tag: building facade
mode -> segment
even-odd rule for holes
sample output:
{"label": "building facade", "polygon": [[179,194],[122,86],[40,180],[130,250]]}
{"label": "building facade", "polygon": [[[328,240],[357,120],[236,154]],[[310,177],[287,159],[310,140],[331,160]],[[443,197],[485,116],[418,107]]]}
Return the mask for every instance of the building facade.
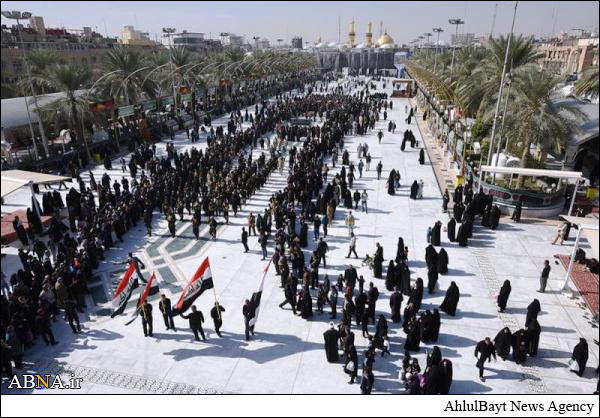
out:
{"label": "building facade", "polygon": [[538,62],[542,68],[561,74],[579,74],[591,67],[598,65],[598,36],[592,37],[577,38],[564,36],[560,38],[542,42],[538,46],[538,50],[542,55]]}

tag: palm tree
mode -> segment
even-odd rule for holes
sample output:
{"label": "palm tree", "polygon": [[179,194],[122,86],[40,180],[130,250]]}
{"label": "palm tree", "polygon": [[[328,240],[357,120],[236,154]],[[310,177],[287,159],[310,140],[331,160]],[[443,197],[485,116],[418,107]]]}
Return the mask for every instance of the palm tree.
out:
{"label": "palm tree", "polygon": [[[508,38],[501,36],[497,39],[490,38],[490,48],[486,58],[481,61],[478,67],[461,87],[460,94],[465,104],[465,110],[471,114],[485,113],[489,106],[493,105],[496,94],[500,85],[505,55],[508,42]],[[512,38],[508,59],[510,66],[509,71],[513,77],[517,75],[519,71],[524,70],[533,65],[542,55],[537,51],[532,39],[519,35]]]}
{"label": "palm tree", "polygon": [[[553,150],[560,153],[564,149],[568,140],[577,129],[578,123],[585,119],[585,114],[570,101],[564,100],[556,100],[556,93],[560,82],[559,78],[547,72],[531,68],[522,72],[513,80],[515,96],[510,105],[505,130],[506,135],[514,143],[520,142],[522,146],[521,168],[526,168],[529,164],[531,145],[536,145],[542,152],[542,163],[546,152]],[[524,182],[524,176],[519,176],[517,187],[522,187]]]}
{"label": "palm tree", "polygon": [[[77,93],[77,91],[87,87],[91,80],[92,73],[89,67],[71,63],[65,64],[54,64],[47,68],[43,74],[38,74],[33,79],[42,86],[58,92],[64,93],[64,96],[55,100],[50,105],[42,106],[42,110],[46,109],[63,115],[68,122],[69,128],[77,133],[77,137],[79,141],[84,140],[84,136],[81,117],[88,109],[88,100],[82,95]],[[86,142],[86,150],[90,159],[89,149]]]}
{"label": "palm tree", "polygon": [[122,99],[124,103],[128,105],[137,103],[143,93],[152,98],[156,97],[157,86],[150,80],[144,83],[144,76],[151,67],[145,66],[141,54],[137,51],[122,46],[112,49],[104,56],[103,69],[104,78],[98,85],[98,92],[101,96]]}
{"label": "palm tree", "polygon": [[593,100],[597,99],[599,95],[599,68],[597,64],[595,67],[590,68],[584,72],[581,78],[576,82],[575,87],[575,93],[580,96],[584,97],[588,97]]}

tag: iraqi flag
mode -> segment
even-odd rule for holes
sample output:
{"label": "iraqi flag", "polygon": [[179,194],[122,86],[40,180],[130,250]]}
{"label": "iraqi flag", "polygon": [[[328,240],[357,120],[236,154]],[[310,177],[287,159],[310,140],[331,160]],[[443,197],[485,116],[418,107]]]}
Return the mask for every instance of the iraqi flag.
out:
{"label": "iraqi flag", "polygon": [[173,311],[173,316],[179,315],[185,312],[201,294],[205,291],[213,288],[213,281],[208,258],[206,258],[202,263],[192,278],[188,283],[183,291],[183,292]]}
{"label": "iraqi flag", "polygon": [[262,296],[265,280],[272,261],[271,259],[265,269],[259,288],[258,292],[253,293],[250,301],[254,309],[255,313],[253,318],[249,322],[250,327],[256,324],[258,318]]}
{"label": "iraqi flag", "polygon": [[146,284],[144,291],[140,295],[140,296],[136,305],[136,309],[133,313],[130,320],[124,325],[129,325],[135,321],[139,315],[140,310],[143,305],[146,301],[149,296],[155,295],[159,293],[159,286],[156,277],[155,273],[153,273],[150,279]]}
{"label": "iraqi flag", "polygon": [[131,262],[128,269],[125,273],[116,291],[112,302],[114,310],[110,317],[113,318],[121,314],[125,309],[127,304],[131,297],[133,292],[139,285],[137,277],[134,277],[135,269],[135,263]]}

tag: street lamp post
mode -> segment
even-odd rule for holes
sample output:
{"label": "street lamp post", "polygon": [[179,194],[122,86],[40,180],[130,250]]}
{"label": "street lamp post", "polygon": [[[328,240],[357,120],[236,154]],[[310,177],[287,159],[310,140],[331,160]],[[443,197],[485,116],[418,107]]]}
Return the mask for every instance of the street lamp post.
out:
{"label": "street lamp post", "polygon": [[449,23],[456,26],[455,33],[455,42],[453,42],[453,49],[451,67],[451,76],[453,73],[453,68],[455,57],[456,43],[458,39],[457,40],[458,32],[458,26],[465,23],[465,21],[459,18],[455,18],[453,19],[449,19]]}
{"label": "street lamp post", "polygon": [[444,32],[442,28],[437,27],[432,29],[434,31],[433,32],[437,33],[436,49],[435,53],[434,66],[434,74],[436,71],[437,63],[438,51],[439,45],[439,41],[440,33]]}
{"label": "street lamp post", "polygon": [[426,44],[428,49],[427,50],[427,57],[429,57],[430,38],[432,35],[431,33],[427,32],[423,34],[427,39],[427,43]]}
{"label": "street lamp post", "polygon": [[[38,125],[42,139],[42,143],[46,156],[49,156],[49,152],[47,138],[39,109],[37,97],[33,85],[32,78],[24,42],[20,26],[20,19],[29,19],[33,14],[29,12],[11,11],[2,11],[1,13],[5,18],[15,20],[17,21],[17,31],[21,48],[23,52],[23,59],[26,69],[28,81],[35,107],[35,110],[38,116]],[[36,160],[40,158],[38,153],[37,145],[29,108],[29,104],[27,100],[27,95],[25,95],[26,108],[28,115],[31,134],[34,145],[34,149]]]}
{"label": "street lamp post", "polygon": [[[176,28],[170,28],[166,27],[161,29],[162,31],[168,39],[169,46],[170,50],[170,60],[173,67],[176,65],[173,62],[173,58],[172,53],[173,55],[172,44],[171,39],[173,34],[176,32]],[[177,103],[177,97],[175,83],[175,75],[173,71],[172,78],[172,85],[174,101],[175,113],[176,119],[179,115],[179,111]]]}

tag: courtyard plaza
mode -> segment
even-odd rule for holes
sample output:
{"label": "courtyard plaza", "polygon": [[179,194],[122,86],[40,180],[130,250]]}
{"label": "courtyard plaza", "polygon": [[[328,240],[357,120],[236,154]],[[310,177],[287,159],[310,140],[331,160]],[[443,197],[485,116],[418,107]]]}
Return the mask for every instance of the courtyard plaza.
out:
{"label": "courtyard plaza", "polygon": [[[257,289],[268,261],[261,261],[261,248],[255,236],[249,239],[250,252],[245,254],[239,236],[249,213],[263,213],[272,194],[286,186],[288,163],[282,174],[276,170],[262,189],[252,196],[228,225],[220,225],[215,242],[210,240],[204,216],[199,241],[192,236],[190,215],[177,224],[177,237],[171,238],[163,215],[154,216],[153,237],[148,237],[142,222],[125,236],[125,242],[106,252],[106,257],[90,282],[86,314],[82,315],[83,333],[74,336],[61,316],[52,325],[59,344],[48,348],[39,341],[26,353],[23,372],[73,374],[84,378],[81,393],[214,393],[293,394],[311,393],[360,394],[359,384],[349,385],[341,364],[328,364],[324,351],[323,334],[329,327],[329,308],[307,321],[277,306],[285,299],[273,267],[268,271],[254,339],[245,342],[242,305]],[[453,364],[452,394],[526,394],[587,394],[595,391],[597,378],[594,370],[598,363],[598,328],[579,296],[561,292],[566,270],[553,262],[556,254],[571,254],[574,237],[560,247],[550,245],[557,227],[544,221],[515,223],[503,216],[497,231],[480,227],[478,222],[466,249],[450,242],[442,231],[442,246],[449,254],[449,272],[439,279],[440,290],[431,296],[425,291],[422,310],[438,308],[452,280],[460,287],[460,300],[455,318],[442,313],[439,341],[422,345],[416,357],[424,370],[427,354],[435,344]],[[347,136],[344,140],[352,162],[358,164],[357,145],[366,142],[373,159],[370,170],[354,181],[354,188],[368,193],[369,213],[355,210],[358,259],[347,259],[349,239],[344,220],[348,211],[340,206],[328,235],[327,268],[319,268],[321,282],[326,273],[332,282],[351,264],[381,292],[376,311],[390,318],[389,295],[383,279],[374,279],[371,270],[360,262],[366,254],[374,255],[376,242],[384,248],[384,269],[395,254],[399,236],[409,248],[409,265],[412,283],[417,277],[428,279],[424,260],[428,229],[439,219],[445,226],[450,216],[442,212],[442,194],[427,154],[425,165],[418,164],[419,148],[400,150],[403,132],[410,128],[421,145],[423,141],[415,119],[409,127],[406,123],[408,99],[395,97],[386,122],[382,114],[374,129],[364,136]],[[154,338],[144,338],[139,320],[126,327],[137,296],[137,290],[123,316],[110,319],[112,293],[124,271],[128,252],[132,252],[145,263],[144,278],[156,272],[161,290],[176,304],[183,288],[203,260],[209,256],[217,299],[223,307],[223,339],[216,336],[209,313],[214,303],[213,291],[204,293],[195,303],[206,319],[207,342],[194,342],[186,320],[175,317],[176,332],[166,331],[154,297]],[[486,363],[486,381],[479,381],[474,346],[487,335],[492,338],[507,325],[513,332],[524,326],[527,305],[536,297],[543,307],[539,319],[542,329],[539,354],[520,367],[510,360]],[[373,393],[403,394],[401,375],[405,336],[400,325],[388,321],[391,355],[375,359]],[[588,367],[583,379],[568,371],[567,362],[580,337],[586,338],[591,349]],[[3,249],[2,271],[8,276],[20,266],[15,247]],[[498,313],[496,297],[502,282],[511,280],[512,290],[506,313]],[[30,194],[18,192],[8,197],[2,208],[3,213],[28,204]],[[393,197],[387,194],[386,180],[391,169],[400,170],[402,187]],[[544,260],[550,259],[552,268],[546,294],[536,293]],[[182,131],[174,139],[176,151],[206,147],[206,138],[193,145]],[[422,179],[424,183],[423,199],[409,200],[411,182]],[[353,325],[360,362],[369,343]],[[112,161],[111,182],[124,176],[119,159]],[[43,393],[43,390],[7,390],[7,379],[2,380],[2,393]],[[378,92],[391,93],[391,83],[376,82]],[[97,181],[107,171],[100,165],[92,170]],[[328,160],[330,180],[340,169],[341,157],[335,169]],[[310,224],[308,252],[316,249]],[[166,155],[165,141],[157,144],[157,155]],[[382,178],[378,181],[375,168],[380,160],[383,164]],[[395,135],[386,130],[390,119],[397,124]],[[226,125],[230,115],[224,115],[212,125]],[[380,145],[377,139],[378,130],[385,132]],[[81,176],[88,182],[87,170]],[[269,241],[269,257],[273,247]]]}

